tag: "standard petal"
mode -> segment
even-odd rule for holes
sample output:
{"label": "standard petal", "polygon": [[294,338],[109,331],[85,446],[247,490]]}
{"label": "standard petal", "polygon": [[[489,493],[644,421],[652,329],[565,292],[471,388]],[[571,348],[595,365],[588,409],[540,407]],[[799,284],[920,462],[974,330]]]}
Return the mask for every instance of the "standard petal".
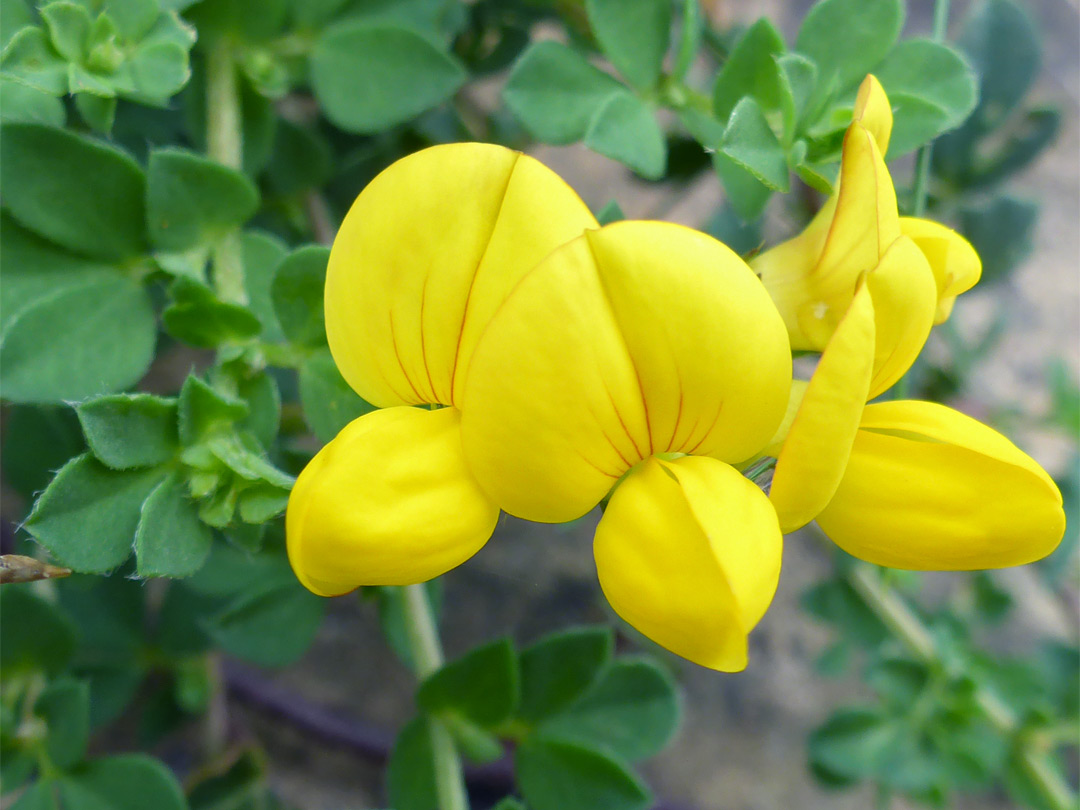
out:
{"label": "standard petal", "polygon": [[782,539],[774,511],[760,489],[729,466],[712,458],[684,457],[670,463],[651,458],[640,465],[617,488],[595,533],[594,551],[600,585],[615,611],[643,634],[672,651],[703,666],[723,671],[741,671],[747,664],[747,634],[761,618],[775,593],[780,570]]}
{"label": "standard petal", "polygon": [[655,222],[622,222],[591,232],[554,252],[520,283],[490,323],[473,358],[464,395],[463,437],[466,455],[477,479],[504,510],[527,519],[555,522],[572,519],[591,509],[627,469],[652,454],[678,452],[711,455],[726,461],[744,460],[765,445],[783,416],[790,384],[791,362],[784,326],[760,283],[742,260],[716,240],[681,226]]}
{"label": "standard petal", "polygon": [[888,567],[930,570],[965,570],[1003,567],[1030,563],[1051,553],[1063,537],[1065,520],[1060,492],[1044,470],[1000,433],[945,406],[922,402],[894,401],[867,406],[845,476],[832,501],[818,517],[819,525],[832,540],[854,556]]}
{"label": "standard petal", "polygon": [[396,162],[367,185],[346,216],[331,251],[325,294],[327,336],[334,359],[348,383],[368,401],[380,406],[456,402],[472,350],[488,319],[519,279],[551,250],[597,224],[585,205],[559,177],[534,159],[500,146],[464,143],[431,147]]}
{"label": "standard petal", "polygon": [[932,328],[937,299],[934,278],[926,259],[912,240],[901,236],[888,249],[875,269],[866,275],[866,283],[874,302],[876,328],[874,372],[867,399],[874,399],[889,388],[907,372],[920,353]]}
{"label": "standard petal", "polygon": [[808,524],[831,500],[843,476],[867,398],[873,368],[875,337],[875,311],[868,288],[862,284],[847,313],[828,344],[809,383],[779,454],[769,495],[778,516],[781,528],[786,534]]}
{"label": "standard petal", "polygon": [[485,497],[464,463],[460,438],[460,413],[451,407],[433,411],[408,407],[396,407],[368,413],[350,423],[320,451],[299,476],[289,499],[286,524],[288,554],[295,574],[308,589],[322,596],[340,595],[363,585],[403,585],[427,581],[455,567],[476,553],[493,533],[499,509]]}
{"label": "standard petal", "polygon": [[901,232],[912,239],[923,253],[928,261],[935,278],[938,296],[938,305],[934,323],[939,324],[947,320],[951,312],[956,296],[971,289],[980,279],[982,269],[981,260],[972,245],[962,236],[952,229],[931,220],[911,217],[900,217]]}
{"label": "standard petal", "polygon": [[883,88],[874,75],[868,74],[860,86],[854,109],[853,120],[858,122],[872,134],[882,156],[887,153],[893,122],[891,105]]}

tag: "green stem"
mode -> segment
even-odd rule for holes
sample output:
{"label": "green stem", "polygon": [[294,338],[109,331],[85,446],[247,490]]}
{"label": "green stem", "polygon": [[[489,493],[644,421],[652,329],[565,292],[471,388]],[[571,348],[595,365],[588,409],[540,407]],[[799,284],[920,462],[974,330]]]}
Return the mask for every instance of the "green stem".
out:
{"label": "green stem", "polygon": [[[1078,799],[1045,752],[1034,746],[1031,741],[1020,734],[1021,726],[1013,711],[995,692],[981,685],[975,693],[975,700],[982,712],[996,729],[1005,737],[1016,740],[1019,759],[1035,786],[1054,810],[1074,810]],[[939,665],[937,650],[932,637],[919,618],[899,595],[884,585],[872,567],[863,563],[857,563],[849,575],[849,581],[867,605],[901,642],[920,660],[932,666]]]}
{"label": "green stem", "polygon": [[[238,171],[242,169],[243,153],[241,111],[235,59],[230,42],[225,38],[218,38],[209,48],[206,54],[207,87],[206,91],[207,149],[209,157],[225,166]],[[247,303],[240,235],[235,231],[219,239],[213,251],[213,279],[216,292],[223,301],[241,304]]]}
{"label": "green stem", "polygon": [[[424,585],[403,586],[407,634],[417,676],[422,680],[442,666],[443,656],[437,630]],[[461,760],[450,732],[440,720],[433,717],[429,721],[438,805],[439,810],[468,810],[469,805],[464,782]]]}
{"label": "green stem", "polygon": [[[912,216],[921,217],[925,214],[928,192],[929,179],[933,142],[921,147],[917,155],[915,180],[912,207]],[[947,29],[949,13],[950,0],[936,0],[934,8],[934,15],[932,36],[933,40],[940,42],[944,41]]]}

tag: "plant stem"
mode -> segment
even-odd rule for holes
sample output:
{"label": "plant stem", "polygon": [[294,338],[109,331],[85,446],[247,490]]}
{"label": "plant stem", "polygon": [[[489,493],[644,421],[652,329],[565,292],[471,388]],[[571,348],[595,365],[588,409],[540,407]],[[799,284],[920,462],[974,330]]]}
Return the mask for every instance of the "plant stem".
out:
{"label": "plant stem", "polygon": [[[1012,709],[993,691],[985,686],[979,686],[975,694],[975,700],[982,712],[996,729],[1005,737],[1016,740],[1018,756],[1034,785],[1054,810],[1073,810],[1078,799],[1045,752],[1034,746],[1032,740],[1020,735],[1021,726]],[[930,633],[900,595],[885,586],[870,565],[857,562],[849,576],[850,583],[867,605],[901,642],[924,663],[935,665],[939,663],[936,646]]]}
{"label": "plant stem", "polygon": [[[920,148],[917,155],[915,180],[911,216],[920,217],[924,215],[927,201],[930,169],[933,143],[931,142]],[[950,0],[935,0],[932,39],[938,42],[944,41],[947,29],[949,13]]]}
{"label": "plant stem", "polygon": [[[240,99],[235,60],[230,41],[225,38],[219,38],[211,44],[206,54],[207,87],[206,92],[207,148],[208,156],[222,165],[238,171],[242,168],[243,148]],[[220,239],[213,251],[213,280],[217,296],[228,303],[247,304],[240,234],[234,230]]]}
{"label": "plant stem", "polygon": [[[425,585],[403,586],[407,633],[417,676],[422,680],[442,666],[443,657],[434,619],[427,596]],[[439,810],[468,810],[469,806],[460,757],[450,732],[440,720],[433,717],[429,721],[438,805]]]}

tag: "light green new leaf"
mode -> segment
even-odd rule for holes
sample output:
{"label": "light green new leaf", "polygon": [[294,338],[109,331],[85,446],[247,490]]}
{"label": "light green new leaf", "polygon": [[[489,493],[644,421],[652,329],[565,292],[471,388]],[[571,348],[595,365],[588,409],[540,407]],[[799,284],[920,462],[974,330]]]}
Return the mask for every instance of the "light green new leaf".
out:
{"label": "light green new leaf", "polygon": [[114,148],[65,130],[33,124],[11,123],[3,126],[0,132],[0,186],[4,191],[4,205],[19,222],[32,231],[78,253],[106,259],[127,259],[145,250],[144,201],[145,179],[142,170],[128,155]]}
{"label": "light green new leaf", "polygon": [[36,86],[0,73],[0,95],[3,99],[3,104],[0,108],[0,122],[20,122],[42,124],[61,128],[66,120],[66,113],[62,101],[51,94],[45,92]]}
{"label": "light green new leaf", "polygon": [[183,251],[200,244],[214,241],[242,224],[254,214],[259,205],[259,194],[253,183],[243,174],[197,154],[173,148],[151,150],[148,164],[147,183],[147,219],[150,238],[156,248],[167,251]]}
{"label": "light green new leaf", "polygon": [[86,55],[92,21],[88,9],[81,4],[67,0],[57,0],[41,6],[40,13],[48,31],[53,45],[59,54],[71,62],[81,63]]}
{"label": "light green new leaf", "polygon": [[392,25],[347,21],[328,27],[317,40],[310,61],[312,83],[315,94],[328,118],[339,127],[350,132],[374,133],[402,123],[447,100],[459,89],[466,79],[465,70],[457,60],[424,36],[410,29]]}
{"label": "light green new leaf", "polygon": [[746,96],[754,97],[761,107],[768,110],[780,108],[783,101],[782,79],[776,57],[785,51],[783,37],[767,18],[761,18],[748,29],[740,38],[717,76],[713,91],[713,114],[721,121],[726,122],[739,101]]}
{"label": "light green new leaf", "polygon": [[837,89],[842,90],[857,83],[886,56],[899,36],[904,21],[904,8],[902,0],[819,0],[810,10],[804,19],[797,36],[796,50],[812,59],[818,65],[818,75],[823,87],[833,75],[838,81]]}
{"label": "light green new leaf", "polygon": [[201,568],[209,553],[212,540],[211,530],[200,521],[196,505],[190,498],[187,487],[181,475],[174,472],[159,483],[143,504],[135,539],[137,570],[140,577],[187,577]]}
{"label": "light green new leaf", "polygon": [[[61,96],[68,92],[68,63],[57,55],[42,28],[35,26],[27,26],[13,33],[5,46],[0,59],[0,66],[7,75],[19,81],[24,82],[50,95]],[[5,30],[2,36],[7,37],[9,32]]]}
{"label": "light green new leaf", "polygon": [[651,805],[652,797],[648,789],[632,771],[603,751],[570,742],[546,739],[542,736],[529,736],[515,752],[515,766],[517,781],[528,806],[534,810],[643,810]]}
{"label": "light green new leaf", "polygon": [[786,156],[783,148],[770,127],[760,106],[752,97],[744,97],[733,110],[719,147],[719,151],[748,171],[771,189],[784,192],[788,191],[790,183]]}
{"label": "light green new leaf", "polygon": [[621,74],[637,87],[647,89],[655,85],[660,75],[664,56],[668,48],[672,11],[671,0],[586,0],[585,7],[590,26],[604,54]]}
{"label": "light green new leaf", "polygon": [[544,143],[567,144],[584,138],[598,110],[609,97],[625,88],[616,79],[589,63],[582,55],[563,44],[548,40],[533,43],[522,55],[514,67],[502,93],[506,105],[529,132]]}
{"label": "light green new leaf", "polygon": [[98,460],[114,469],[123,469],[154,466],[171,460],[179,450],[176,401],[148,394],[117,394],[92,399],[77,406],[76,411],[89,447]]}
{"label": "light green new leaf", "polygon": [[654,111],[643,101],[630,92],[620,91],[610,96],[597,111],[585,135],[585,143],[589,148],[622,163],[647,179],[660,179],[665,173],[667,158],[667,149],[663,133],[656,120]]}
{"label": "light green new leaf", "polygon": [[25,527],[60,563],[79,572],[100,573],[114,569],[126,560],[132,549],[143,503],[163,479],[164,473],[157,469],[139,469],[127,471],[109,470],[87,453],[72,460],[62,468],[37,501]]}
{"label": "light green new leaf", "polygon": [[0,345],[0,388],[7,399],[20,402],[52,402],[78,400],[127,388],[137,382],[147,370],[153,357],[156,338],[156,323],[150,300],[142,286],[128,278],[115,273],[113,278],[88,279],[85,283],[64,286],[22,308],[5,327]]}

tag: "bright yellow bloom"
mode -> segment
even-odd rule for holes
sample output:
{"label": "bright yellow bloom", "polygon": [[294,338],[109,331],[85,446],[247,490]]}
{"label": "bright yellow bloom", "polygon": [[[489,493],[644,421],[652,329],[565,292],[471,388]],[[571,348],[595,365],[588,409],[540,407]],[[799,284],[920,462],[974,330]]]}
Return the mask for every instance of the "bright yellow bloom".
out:
{"label": "bright yellow bloom", "polygon": [[[364,399],[385,409],[358,418],[322,449],[299,476],[287,509],[287,539],[290,561],[301,582],[320,595],[337,595],[363,585],[413,584],[438,576],[469,558],[488,540],[499,512],[470,475],[462,454],[459,410],[464,382],[479,336],[509,291],[544,255],[597,224],[585,205],[559,177],[535,160],[502,147],[479,144],[456,144],[430,148],[398,161],[373,180],[353,204],[332,247],[325,292],[326,329],[331,351],[344,378]],[[417,405],[446,406],[436,410],[409,407]]]}
{"label": "bright yellow bloom", "polygon": [[618,483],[597,531],[594,550],[601,586],[616,612],[650,638],[690,660],[723,671],[745,667],[748,634],[773,596],[779,574],[781,537],[776,517],[765,495],[729,465],[753,455],[773,434],[785,411],[791,376],[791,360],[784,326],[761,284],[741,258],[708,236],[674,224],[624,221],[587,233],[556,250],[521,281],[493,318],[476,349],[463,395],[462,438],[469,467],[491,499],[511,514],[540,522],[562,522],[586,514]]}
{"label": "bright yellow bloom", "polygon": [[1025,564],[1044,557],[1058,547],[1066,524],[1060,491],[1046,471],[998,432],[944,405],[918,401],[890,401],[866,406],[843,481],[829,504],[816,520],[831,540],[855,556],[880,565],[906,569],[959,570],[994,568]]}

